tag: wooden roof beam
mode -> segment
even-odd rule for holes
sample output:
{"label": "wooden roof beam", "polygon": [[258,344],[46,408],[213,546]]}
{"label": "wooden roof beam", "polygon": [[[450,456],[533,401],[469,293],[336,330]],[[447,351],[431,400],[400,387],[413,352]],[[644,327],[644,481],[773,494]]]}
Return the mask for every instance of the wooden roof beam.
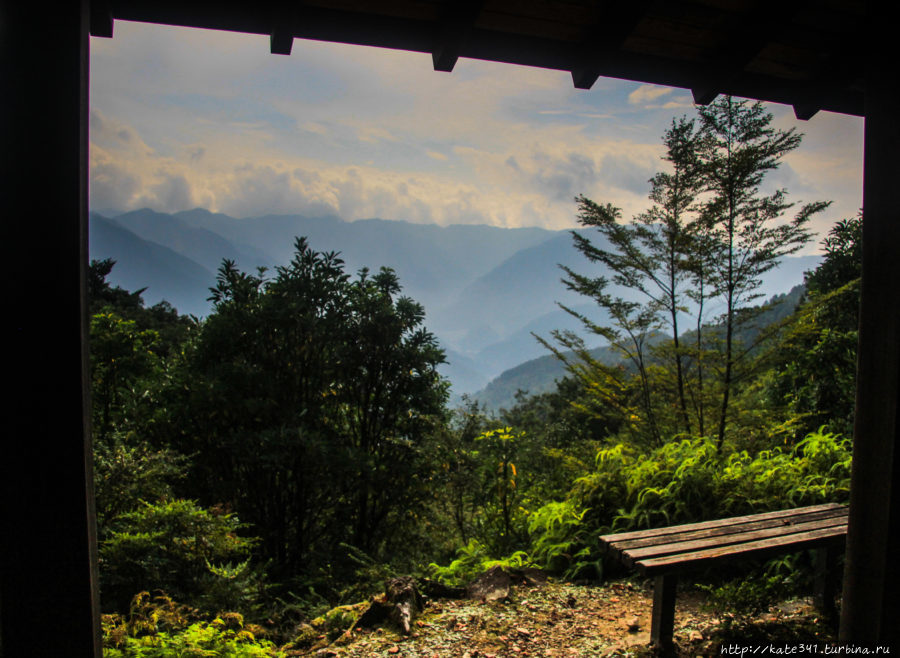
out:
{"label": "wooden roof beam", "polygon": [[[706,105],[712,102],[720,93],[729,91],[728,87],[762,51],[768,43],[776,39],[785,32],[788,26],[806,3],[802,0],[794,0],[787,2],[776,0],[767,0],[756,6],[751,10],[733,15],[724,29],[728,35],[725,45],[709,55],[710,71],[699,83],[691,88],[694,103],[698,105]],[[778,20],[773,20],[773,16],[778,16]]]}
{"label": "wooden roof beam", "polygon": [[301,3],[295,3],[287,10],[274,10],[272,17],[272,30],[270,34],[270,53],[289,56],[291,53],[293,40],[295,36],[294,32],[298,23],[298,14],[302,10]]}
{"label": "wooden roof beam", "polygon": [[[687,89],[698,88],[703,79],[697,74],[698,64],[675,59],[635,52],[593,52],[593,61],[585,56],[586,50],[559,40],[472,27],[460,51],[460,56],[498,62],[576,72],[592,62],[599,75]],[[293,24],[293,38],[390,48],[432,54],[437,50],[437,22],[325,7],[305,5],[301,20]],[[112,6],[113,19],[271,35],[273,31],[273,14],[260,11],[254,5],[227,3],[203,10],[183,0],[117,0]],[[791,105],[807,100],[813,90],[800,94],[796,83],[755,72],[744,72],[726,91],[735,95]],[[818,102],[824,110],[862,116],[864,112],[863,91],[854,87],[838,89],[827,85]]]}
{"label": "wooden roof beam", "polygon": [[293,40],[294,38],[290,28],[283,26],[276,26],[273,30],[270,36],[270,50],[271,54],[285,55],[289,56],[291,53]]}
{"label": "wooden roof beam", "polygon": [[611,53],[618,51],[643,18],[652,4],[654,0],[634,1],[627,3],[606,3],[604,13],[591,29],[586,40],[581,43],[576,58],[576,62],[571,71],[574,87],[578,89],[590,89],[602,73],[601,61]]}
{"label": "wooden roof beam", "polygon": [[[824,90],[837,85],[849,89],[860,81],[854,71],[862,70],[863,62],[845,51],[839,52],[831,52],[813,72],[811,81],[808,85],[812,91],[812,97],[820,97]],[[795,103],[793,106],[796,118],[800,120],[808,120],[822,108],[820,102],[809,102],[805,103]]]}
{"label": "wooden roof beam", "polygon": [[111,8],[108,0],[91,0],[89,10],[90,14],[89,19],[89,32],[91,36],[107,38],[112,38],[114,21]]}
{"label": "wooden roof beam", "polygon": [[448,4],[448,11],[439,25],[432,54],[434,71],[452,72],[461,52],[465,45],[485,4],[485,0],[468,0],[464,2],[456,2]]}

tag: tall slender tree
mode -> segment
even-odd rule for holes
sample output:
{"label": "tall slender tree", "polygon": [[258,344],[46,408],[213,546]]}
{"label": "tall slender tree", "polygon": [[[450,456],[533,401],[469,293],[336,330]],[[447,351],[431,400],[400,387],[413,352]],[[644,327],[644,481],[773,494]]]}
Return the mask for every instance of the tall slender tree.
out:
{"label": "tall slender tree", "polygon": [[730,400],[740,359],[735,343],[735,331],[750,319],[752,302],[760,298],[761,276],[778,265],[780,259],[801,249],[813,237],[806,226],[813,215],[830,205],[821,201],[804,204],[791,220],[781,221],[784,215],[794,204],[787,201],[787,190],[781,189],[765,195],[760,188],[766,174],[775,170],[784,156],[799,146],[802,137],[795,129],[783,130],[771,126],[773,117],[760,102],[740,101],[726,95],[708,106],[699,108],[701,133],[697,151],[704,177],[704,190],[708,195],[703,208],[702,230],[707,244],[711,246],[708,263],[712,284],[726,306],[723,316],[724,334],[722,392],[716,437],[720,449],[726,433]]}
{"label": "tall slender tree", "polygon": [[[598,327],[567,307],[563,308],[582,320],[589,330],[602,336],[621,349],[636,367],[640,380],[641,399],[647,427],[657,442],[660,438],[648,372],[648,337],[663,326],[675,339],[670,354],[675,373],[675,387],[682,431],[690,432],[692,427],[686,391],[684,354],[680,342],[680,316],[684,313],[686,289],[690,273],[686,265],[691,253],[691,214],[702,183],[696,152],[698,136],[694,121],[683,117],[674,121],[662,138],[667,150],[663,159],[670,163],[671,170],[659,173],[651,179],[650,208],[626,224],[620,223],[621,210],[609,204],[601,205],[579,195],[579,221],[582,226],[596,228],[600,234],[602,247],[581,234],[573,233],[576,248],[590,261],[603,264],[612,276],[587,277],[563,266],[568,277],[564,282],[568,288],[593,298],[612,320],[612,327]],[[609,294],[610,284],[640,293],[640,301]]]}
{"label": "tall slender tree", "polygon": [[[726,432],[733,388],[743,375],[748,350],[740,349],[737,338],[741,329],[755,316],[754,304],[760,297],[761,276],[777,266],[782,258],[799,250],[812,237],[807,227],[810,218],[830,205],[821,201],[804,204],[790,220],[784,217],[793,206],[783,188],[767,194],[760,190],[766,175],[776,169],[784,156],[799,146],[801,137],[794,129],[777,129],[762,105],[725,97],[699,110],[699,125],[685,117],[673,121],[663,138],[670,169],[651,178],[650,208],[627,223],[621,222],[621,210],[610,204],[599,204],[581,195],[577,199],[581,226],[598,229],[599,242],[574,232],[574,245],[590,262],[604,265],[606,273],[591,277],[564,267],[566,287],[594,300],[607,316],[607,325],[598,324],[563,305],[589,331],[605,338],[635,364],[646,431],[658,442],[669,428],[705,435],[715,420],[717,445],[721,448]],[[721,299],[725,310],[714,335],[722,337],[715,360],[710,358],[705,313],[712,298]],[[674,383],[672,397],[666,397],[661,407],[656,400],[661,382],[650,377],[659,361],[652,352],[665,353]],[[575,351],[584,367],[570,367],[574,375],[594,369],[584,344],[568,333],[557,332],[553,335],[560,347]],[[695,339],[690,351],[683,343],[683,321],[690,301],[696,314]],[[652,335],[663,328],[673,337],[666,350],[650,349]],[[677,408],[675,427],[663,427],[656,409]],[[718,406],[718,415],[710,417],[708,406]],[[711,365],[716,365],[718,378],[710,376]],[[606,381],[615,380],[611,372],[603,372]],[[614,294],[613,286],[629,291]]]}

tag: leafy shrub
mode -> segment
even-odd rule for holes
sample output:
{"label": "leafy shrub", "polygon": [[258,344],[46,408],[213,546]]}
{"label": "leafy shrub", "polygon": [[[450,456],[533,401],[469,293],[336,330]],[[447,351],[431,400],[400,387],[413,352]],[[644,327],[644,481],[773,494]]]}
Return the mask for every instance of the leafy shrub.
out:
{"label": "leafy shrub", "polygon": [[849,498],[851,448],[849,439],[821,430],[810,434],[793,447],[777,447],[752,454],[747,451],[719,454],[712,439],[696,438],[670,442],[646,454],[638,454],[635,449],[624,444],[602,450],[598,454],[594,472],[577,480],[565,502],[547,504],[531,515],[532,555],[548,569],[571,575],[592,565],[597,551],[597,537],[604,533],[662,526],[826,502],[846,502]]}
{"label": "leafy shrub", "polygon": [[118,614],[104,615],[102,620],[104,655],[108,658],[158,658],[175,656],[194,657],[249,658],[278,658],[283,655],[271,642],[255,637],[262,629],[249,625],[245,626],[243,616],[237,613],[225,613],[209,621],[200,620],[198,611],[177,603],[164,594],[151,598],[148,592],[141,592],[133,598],[128,618]]}
{"label": "leafy shrub", "polygon": [[531,548],[532,557],[539,564],[552,573],[560,573],[566,580],[585,579],[600,579],[603,573],[602,560],[594,549],[596,545],[596,532],[587,527],[583,520],[589,510],[578,506],[574,500],[570,499],[560,502],[550,502],[537,510],[530,516],[529,529],[535,538]]}
{"label": "leafy shrub", "polygon": [[255,575],[249,565],[250,551],[256,540],[237,535],[244,527],[235,516],[218,509],[206,509],[189,500],[171,500],[157,503],[144,503],[135,511],[122,514],[110,522],[109,530],[100,547],[101,589],[105,608],[123,609],[135,592],[155,588],[163,589],[179,600],[216,610],[240,607],[254,586]]}
{"label": "leafy shrub", "polygon": [[171,496],[173,483],[183,479],[187,466],[187,458],[168,449],[154,450],[130,433],[114,433],[107,441],[94,441],[94,471],[95,501],[101,533],[106,530],[106,522],[121,514],[138,508],[142,501],[157,501]]}
{"label": "leafy shrub", "polygon": [[519,568],[533,565],[532,561],[526,552],[518,551],[502,559],[494,559],[489,556],[488,549],[477,540],[472,539],[466,546],[458,549],[456,559],[446,566],[442,567],[434,563],[429,565],[428,570],[431,577],[447,585],[454,586],[462,586],[469,582],[478,575],[496,566],[512,568]]}

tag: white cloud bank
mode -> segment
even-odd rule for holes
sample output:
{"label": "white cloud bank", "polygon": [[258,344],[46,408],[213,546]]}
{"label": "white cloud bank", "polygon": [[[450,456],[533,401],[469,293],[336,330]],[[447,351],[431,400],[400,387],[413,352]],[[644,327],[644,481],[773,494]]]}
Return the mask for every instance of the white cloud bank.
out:
{"label": "white cloud bank", "polygon": [[[274,213],[335,214],[345,219],[376,217],[426,223],[485,223],[501,226],[574,227],[576,208],[572,197],[581,194],[622,207],[626,219],[647,207],[648,179],[662,167],[660,137],[674,115],[692,112],[689,94],[672,88],[601,79],[591,92],[574,91],[569,77],[559,72],[463,60],[452,75],[432,72],[429,57],[412,53],[298,41],[291,57],[271,56],[263,37],[118,23],[115,40],[92,40],[90,190],[92,208],[124,210],[146,207],[168,212],[200,207],[241,217]],[[808,123],[795,122],[787,109],[773,106],[780,126],[796,125],[808,135],[802,148],[790,156],[777,181],[803,200],[836,198],[830,221],[855,211],[861,200],[861,120],[833,115],[816,116]]]}

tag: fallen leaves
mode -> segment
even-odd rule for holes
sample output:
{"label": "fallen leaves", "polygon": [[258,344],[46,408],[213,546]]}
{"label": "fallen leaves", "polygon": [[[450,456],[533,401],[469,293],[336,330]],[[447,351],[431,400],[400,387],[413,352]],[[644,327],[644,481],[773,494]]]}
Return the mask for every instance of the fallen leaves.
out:
{"label": "fallen leaves", "polygon": [[[331,647],[316,655],[346,658],[369,658],[401,656],[411,658],[561,658],[647,655],[652,604],[652,586],[641,587],[628,583],[615,583],[599,587],[584,587],[552,583],[542,588],[512,587],[507,600],[490,602],[445,599],[431,602],[414,624],[416,633],[405,637],[389,626],[366,631],[346,644]],[[720,621],[699,608],[704,596],[698,592],[679,593],[674,640],[690,655],[712,651],[713,637]]]}

